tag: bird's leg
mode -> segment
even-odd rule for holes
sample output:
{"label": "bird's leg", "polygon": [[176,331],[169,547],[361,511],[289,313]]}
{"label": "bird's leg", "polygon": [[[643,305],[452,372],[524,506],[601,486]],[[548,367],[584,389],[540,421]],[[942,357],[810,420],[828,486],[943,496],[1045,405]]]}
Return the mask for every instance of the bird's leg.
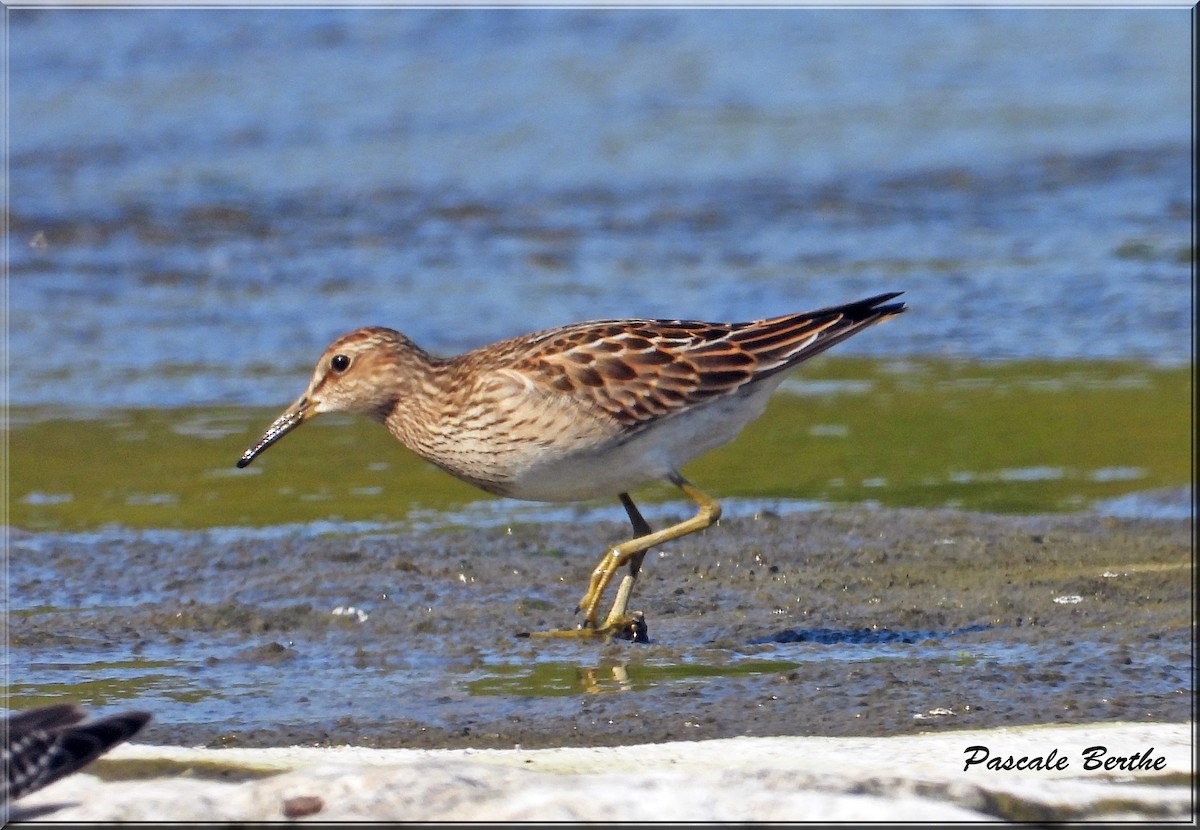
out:
{"label": "bird's leg", "polygon": [[[627,614],[627,608],[630,596],[645,557],[650,549],[646,549],[635,553],[628,561],[628,571],[619,584],[613,605],[604,623],[600,630],[613,632],[617,636],[637,642],[649,642],[648,631],[642,613]],[[635,539],[650,535],[652,530],[628,494],[620,493],[619,498],[631,522],[635,534]]]}
{"label": "bird's leg", "polygon": [[[579,629],[536,632],[530,636],[546,637],[611,636],[617,632],[609,627],[615,624],[619,630],[628,629],[629,621],[624,619],[624,608],[627,603],[629,590],[619,593],[611,613],[603,626],[597,626],[597,610],[601,598],[617,571],[626,563],[631,563],[631,570],[639,568],[645,553],[651,548],[711,526],[720,518],[721,509],[717,502],[675,472],[668,479],[683,491],[700,508],[694,516],[679,523],[655,532],[649,532],[613,547],[605,554],[592,573],[588,588],[580,602],[579,609],[584,612],[584,621]],[[642,518],[640,527],[630,512],[635,531],[649,528]],[[633,573],[628,581],[631,590]],[[623,505],[629,500],[627,496],[622,499]]]}
{"label": "bird's leg", "polygon": [[619,592],[604,626],[597,626],[597,609],[602,596],[618,570],[627,562],[631,564],[631,574],[624,579],[630,589],[645,555],[650,548],[706,528],[716,522],[721,512],[719,504],[677,473],[673,473],[669,479],[699,506],[698,513],[689,519],[653,533],[627,495],[622,499],[635,530],[642,535],[613,547],[597,565],[579,607],[586,615],[582,626],[606,633],[611,625],[625,623],[625,611],[629,591]]}

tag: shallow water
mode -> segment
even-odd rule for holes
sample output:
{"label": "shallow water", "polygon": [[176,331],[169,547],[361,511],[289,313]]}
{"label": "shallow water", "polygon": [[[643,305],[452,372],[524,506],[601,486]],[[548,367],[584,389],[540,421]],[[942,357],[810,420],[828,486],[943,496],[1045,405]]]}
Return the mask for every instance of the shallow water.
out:
{"label": "shallow water", "polygon": [[604,521],[487,528],[274,534],[247,538],[207,531],[93,531],[88,534],[12,533],[11,705],[18,708],[65,697],[96,707],[146,707],[158,716],[146,739],[170,744],[251,745],[358,743],[381,746],[550,746],[774,734],[904,734],[939,726],[974,727],[1033,723],[1187,719],[1191,706],[1191,536],[1189,520],[1113,520],[1090,514],[1049,518],[992,517],[949,511],[858,509],[732,519],[650,555],[633,599],[651,626],[648,645],[521,639],[517,632],[573,625],[571,610],[604,543],[629,533],[623,523]]}
{"label": "shallow water", "polygon": [[[11,706],[62,698],[155,711],[150,741],[216,743],[358,742],[401,745],[598,743],[741,734],[887,734],[941,726],[1189,716],[1192,325],[1190,10],[129,10],[7,9],[9,77],[7,398]],[[912,310],[798,371],[740,440],[688,469],[727,505],[723,526],[655,555],[640,589],[655,641],[643,647],[517,641],[521,626],[566,626],[593,557],[627,530],[617,507],[547,508],[488,499],[413,460],[373,425],[331,419],[298,432],[245,472],[231,464],[303,385],[331,337],[365,324],[393,325],[442,354],[575,319],[631,316],[749,319],[901,289]],[[647,491],[654,524],[683,516],[673,493]]]}
{"label": "shallow water", "polygon": [[434,352],[452,352],[550,325],[600,317],[751,319],[904,289],[911,314],[840,346],[839,353],[1005,359],[1134,359],[1178,365],[1190,362],[1190,24],[1187,10],[43,10],[10,10],[10,383],[14,402],[88,407],[281,406],[294,398],[322,348],[337,334],[371,323],[400,328]]}

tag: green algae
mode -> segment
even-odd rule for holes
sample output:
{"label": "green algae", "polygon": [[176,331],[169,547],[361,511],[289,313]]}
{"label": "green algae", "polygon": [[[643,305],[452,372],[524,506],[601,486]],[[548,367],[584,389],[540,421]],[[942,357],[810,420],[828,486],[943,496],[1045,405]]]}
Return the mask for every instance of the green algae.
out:
{"label": "green algae", "polygon": [[779,660],[741,660],[722,665],[693,663],[621,665],[602,665],[583,668],[572,662],[539,662],[532,666],[528,664],[493,666],[486,676],[468,682],[465,687],[472,695],[510,695],[536,697],[561,696],[626,691],[641,691],[658,685],[714,678],[777,674],[792,670],[799,665],[795,662]]}
{"label": "green algae", "polygon": [[[793,374],[773,397],[766,413],[733,442],[693,462],[683,472],[717,498],[800,499],[839,504],[871,502],[894,507],[949,507],[1000,513],[1064,512],[1084,509],[1097,500],[1160,488],[1192,484],[1192,369],[1117,362],[1028,362],[974,363],[823,358]],[[107,526],[192,528],[286,524],[324,520],[396,522],[421,509],[451,510],[487,496],[413,456],[378,426],[355,417],[325,416],[295,432],[243,471],[233,464],[280,410],[221,408],[82,412],[12,407],[9,413],[9,521],[27,530],[79,530]],[[641,496],[650,502],[678,497],[669,486],[651,486]]]}
{"label": "green algae", "polygon": [[85,673],[89,679],[71,678],[70,682],[12,683],[3,688],[6,705],[13,709],[21,709],[70,700],[88,707],[104,707],[126,702],[145,695],[161,695],[179,703],[193,703],[204,699],[204,693],[188,686],[180,686],[174,673],[182,666],[179,661],[132,660],[95,660],[79,663],[64,661],[64,666],[69,665],[71,670]]}

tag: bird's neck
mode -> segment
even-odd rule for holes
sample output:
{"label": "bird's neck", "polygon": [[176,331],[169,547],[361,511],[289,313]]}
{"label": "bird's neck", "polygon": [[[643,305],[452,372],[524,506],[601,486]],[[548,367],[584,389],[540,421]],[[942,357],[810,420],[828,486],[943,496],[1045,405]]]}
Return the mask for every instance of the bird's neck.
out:
{"label": "bird's neck", "polygon": [[448,388],[452,385],[449,361],[431,356],[421,349],[406,350],[398,360],[400,370],[394,375],[395,381],[390,390],[386,404],[374,414],[375,419],[383,423],[395,437],[417,452],[428,442],[428,434],[439,432],[444,422]]}

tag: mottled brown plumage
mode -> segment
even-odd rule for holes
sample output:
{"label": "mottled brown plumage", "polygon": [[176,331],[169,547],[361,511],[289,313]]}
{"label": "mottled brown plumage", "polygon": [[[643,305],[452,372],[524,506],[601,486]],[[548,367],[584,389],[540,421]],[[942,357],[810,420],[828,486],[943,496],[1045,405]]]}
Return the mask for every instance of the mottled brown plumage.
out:
{"label": "mottled brown plumage", "polygon": [[[382,327],[362,328],[337,339],[321,357],[307,390],[237,462],[240,468],[308,417],[325,412],[352,410],[382,423],[411,450],[454,475],[492,493],[530,500],[567,501],[619,494],[639,537],[615,548],[598,567],[583,602],[586,629],[606,631],[628,622],[623,605],[597,630],[596,606],[615,569],[628,560],[634,573],[648,547],[711,524],[720,513],[716,503],[684,481],[677,471],[689,460],[727,442],[760,413],[786,371],[873,324],[906,310],[890,293],[834,307],[750,322],[730,323],[640,319],[606,320],[573,324],[504,340],[449,359],[431,356],[399,332]],[[630,489],[654,480],[671,480],[702,506],[696,518],[653,535],[626,494]]]}

